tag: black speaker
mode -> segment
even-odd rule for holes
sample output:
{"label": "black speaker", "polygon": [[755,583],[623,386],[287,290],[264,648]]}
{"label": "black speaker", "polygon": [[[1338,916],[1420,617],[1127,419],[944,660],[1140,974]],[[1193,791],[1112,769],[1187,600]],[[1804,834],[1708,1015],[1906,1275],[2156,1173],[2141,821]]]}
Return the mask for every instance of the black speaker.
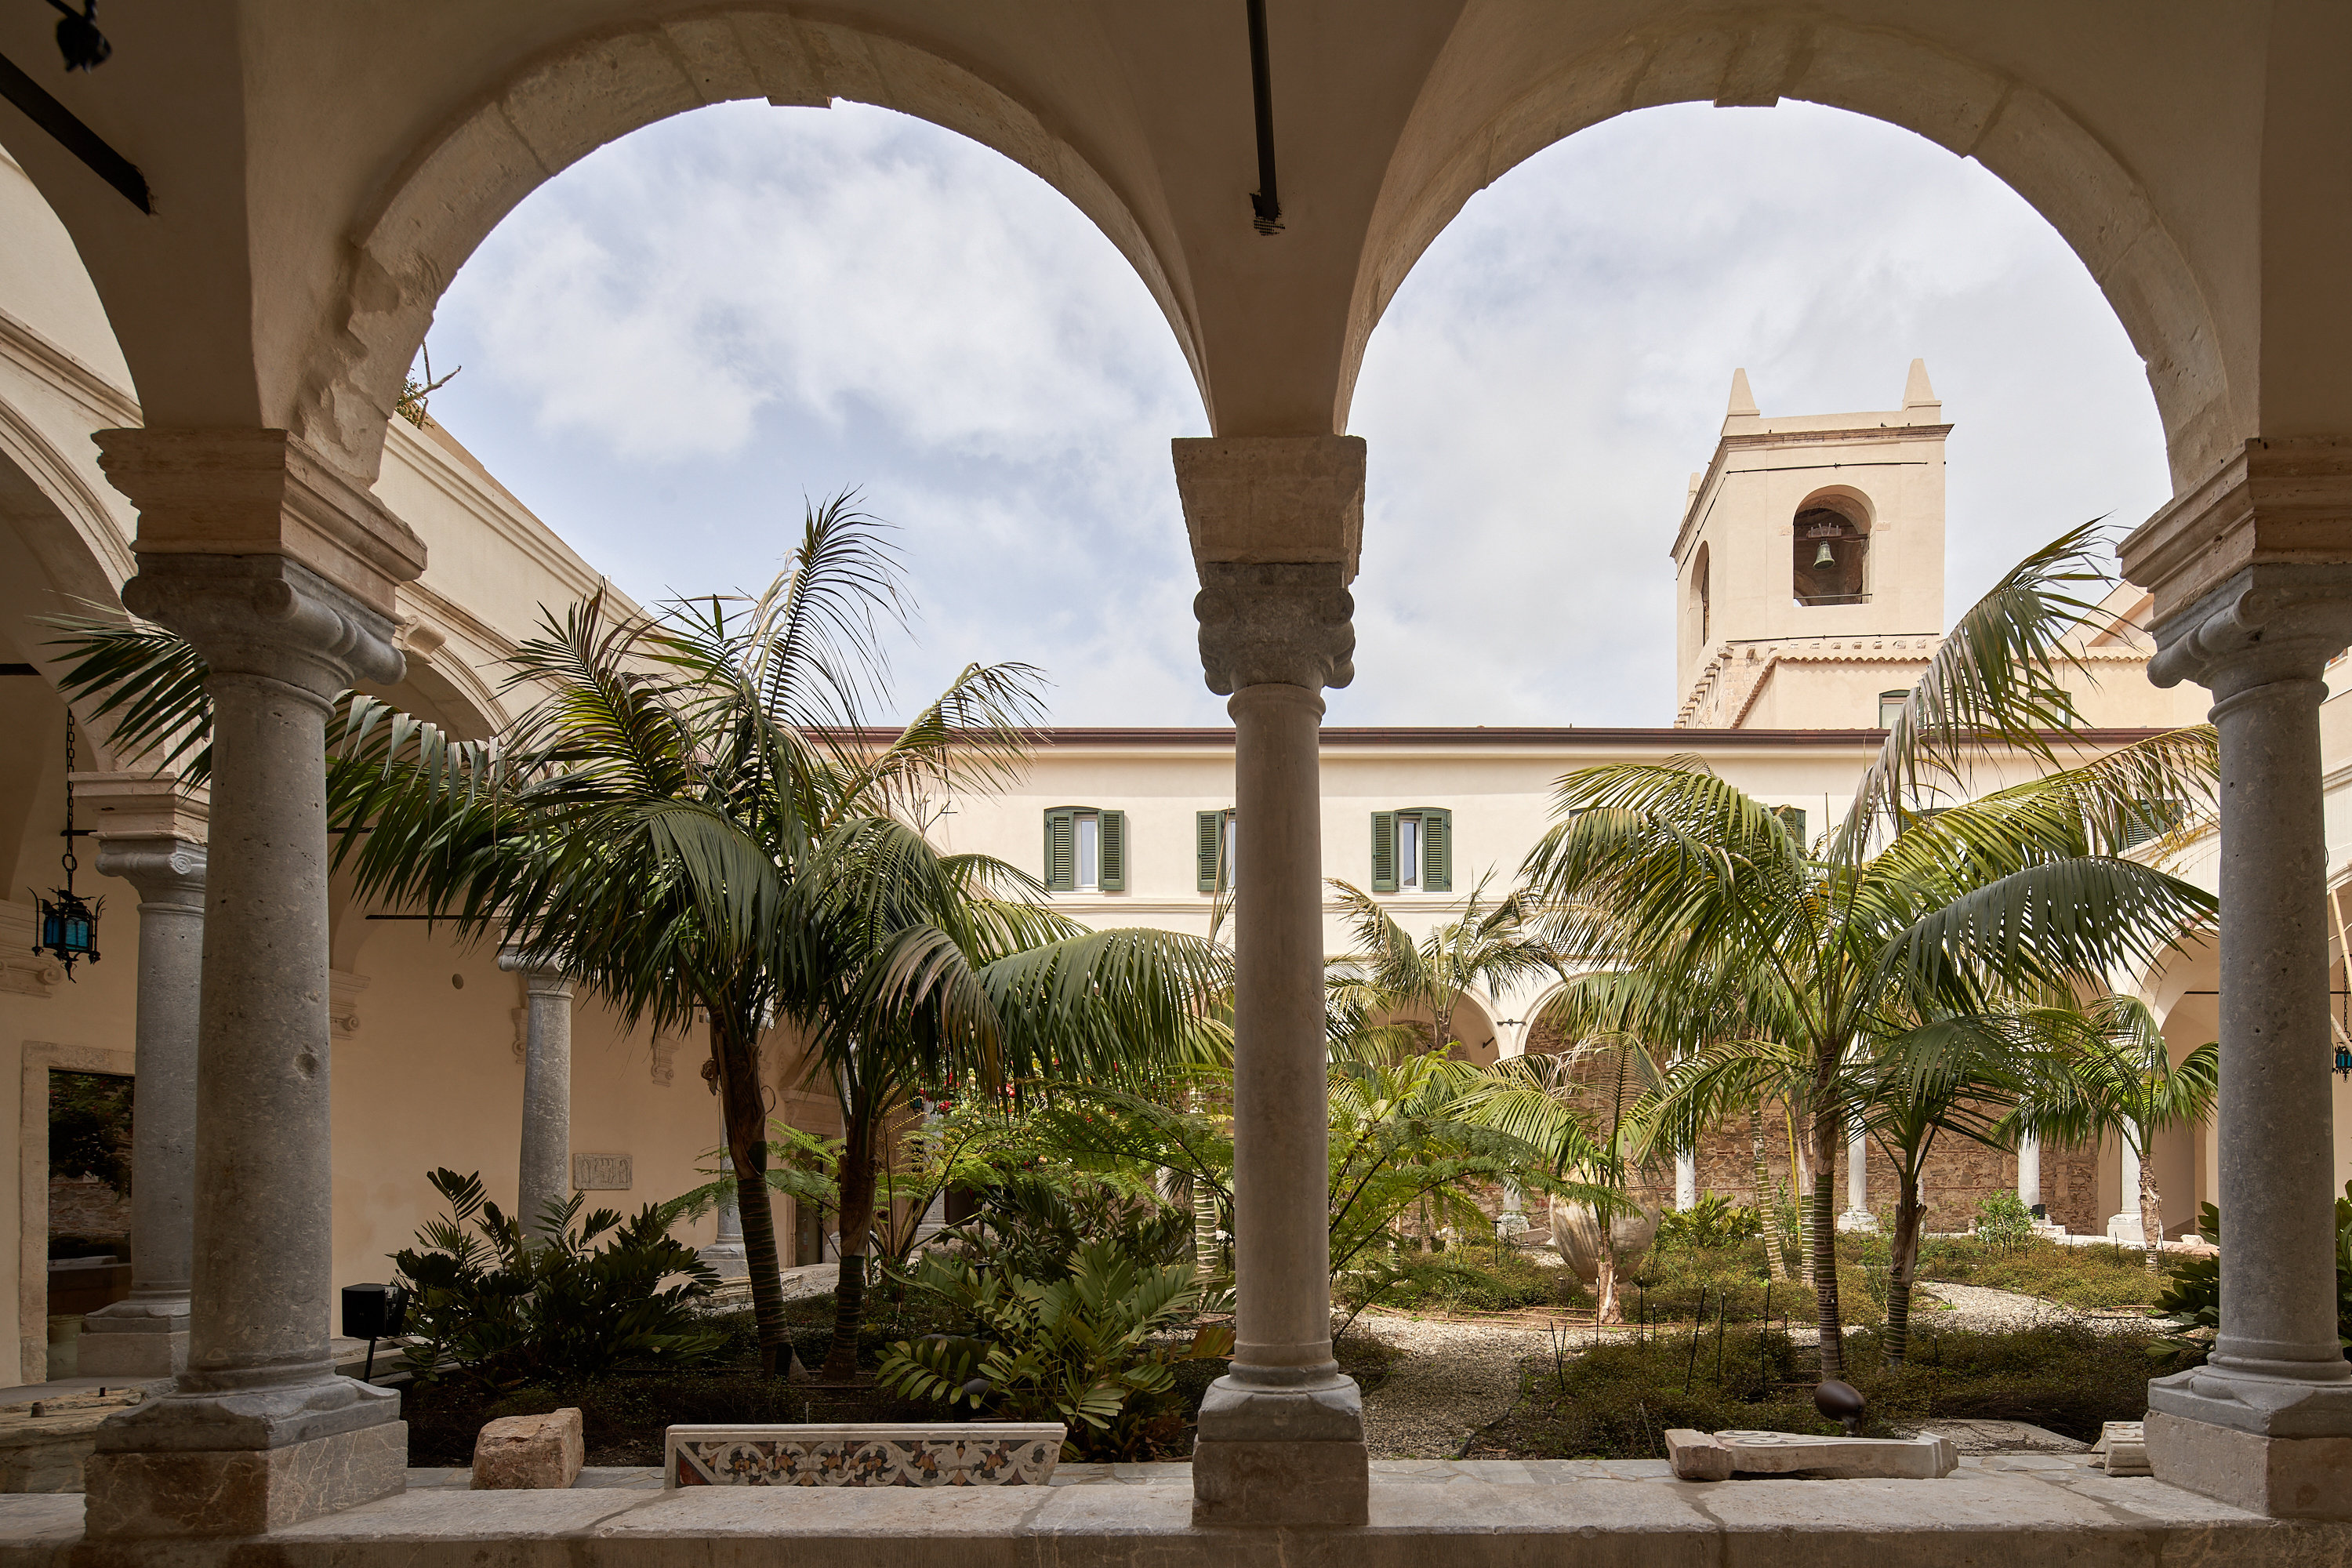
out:
{"label": "black speaker", "polygon": [[344,1287],[341,1292],[341,1331],[344,1337],[372,1341],[397,1336],[404,1329],[407,1294],[398,1284],[359,1284]]}

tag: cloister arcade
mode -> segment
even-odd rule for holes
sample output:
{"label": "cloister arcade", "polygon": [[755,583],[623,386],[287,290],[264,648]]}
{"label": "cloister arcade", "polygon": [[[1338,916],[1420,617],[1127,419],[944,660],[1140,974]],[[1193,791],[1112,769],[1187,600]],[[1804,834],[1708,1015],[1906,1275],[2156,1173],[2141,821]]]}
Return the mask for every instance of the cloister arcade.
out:
{"label": "cloister arcade", "polygon": [[[153,200],[145,212],[11,110],[0,135],[66,227],[112,340],[68,346],[102,370],[117,353],[135,404],[98,374],[45,406],[0,398],[0,496],[24,555],[0,562],[1,610],[59,591],[123,605],[182,631],[207,656],[218,719],[195,1058],[194,1252],[187,1364],[173,1391],[110,1426],[89,1468],[88,1551],[285,1529],[399,1490],[405,1450],[394,1399],[334,1373],[326,1341],[331,901],[320,804],[320,724],[335,690],[372,685],[473,733],[498,721],[497,700],[405,628],[428,544],[403,516],[391,411],[443,288],[522,196],[590,150],[661,118],[722,100],[878,103],[960,132],[1030,168],[1088,216],[1137,269],[1189,362],[1213,435],[1174,444],[1174,472],[1198,568],[1201,656],[1238,730],[1234,802],[1251,825],[1251,874],[1237,894],[1237,1352],[1201,1414],[1192,1518],[1201,1527],[1350,1527],[1374,1511],[1356,1391],[1331,1359],[1325,1268],[1318,732],[1323,690],[1353,679],[1350,584],[1360,561],[1366,447],[1344,432],[1363,347],[1413,261],[1475,191],[1540,149],[1612,116],[1653,104],[1818,102],[1888,121],[1984,164],[2032,202],[2084,259],[2144,359],[2167,438],[2176,498],[2124,544],[2125,573],[2155,594],[2156,680],[2210,689],[2222,742],[2221,926],[2213,971],[2224,1087],[2212,1157],[2231,1229],[2222,1265],[2231,1315],[2208,1366],[2154,1385],[2148,1445],[2161,1479],[2263,1514],[2347,1517],[2352,1376],[2336,1339],[2320,707],[2325,664],[2352,638],[2352,323],[2342,279],[2352,225],[2352,11],[2326,0],[1908,5],[1897,0],[1622,0],[1556,7],[1498,0],[1273,0],[1268,9],[1279,219],[1252,221],[1259,169],[1243,6],[1101,6],[1071,0],[841,0],[827,6],[614,0],[322,8],[279,0],[190,0],[107,13],[116,57],[87,77],[43,77],[89,132],[138,166]],[[48,10],[17,4],[0,16],[0,54],[51,62]],[[46,744],[53,715],[31,690],[0,689],[0,719]],[[71,463],[94,439],[109,492]]]}

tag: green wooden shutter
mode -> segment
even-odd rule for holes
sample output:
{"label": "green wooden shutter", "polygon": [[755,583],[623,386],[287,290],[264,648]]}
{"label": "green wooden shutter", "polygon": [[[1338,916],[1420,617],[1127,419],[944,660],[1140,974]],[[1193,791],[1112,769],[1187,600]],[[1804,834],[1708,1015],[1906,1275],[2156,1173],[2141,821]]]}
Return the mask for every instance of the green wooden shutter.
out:
{"label": "green wooden shutter", "polygon": [[1772,813],[1781,823],[1801,851],[1808,848],[1811,843],[1807,836],[1808,816],[1805,809],[1784,805],[1770,808]]}
{"label": "green wooden shutter", "polygon": [[1214,892],[1219,889],[1224,819],[1226,815],[1223,811],[1202,811],[1196,813],[1197,844],[1197,887],[1201,892]]}
{"label": "green wooden shutter", "polygon": [[1426,892],[1444,892],[1451,890],[1451,812],[1441,808],[1423,808],[1419,812],[1423,850],[1422,889]]}
{"label": "green wooden shutter", "polygon": [[1393,892],[1398,890],[1398,870],[1396,863],[1397,834],[1397,812],[1388,811],[1371,813],[1371,889],[1376,892]]}
{"label": "green wooden shutter", "polygon": [[1067,891],[1075,889],[1075,810],[1071,808],[1054,808],[1045,813],[1045,884],[1049,890]]}
{"label": "green wooden shutter", "polygon": [[1098,813],[1098,888],[1104,891],[1123,891],[1125,888],[1124,850],[1124,812],[1105,810]]}

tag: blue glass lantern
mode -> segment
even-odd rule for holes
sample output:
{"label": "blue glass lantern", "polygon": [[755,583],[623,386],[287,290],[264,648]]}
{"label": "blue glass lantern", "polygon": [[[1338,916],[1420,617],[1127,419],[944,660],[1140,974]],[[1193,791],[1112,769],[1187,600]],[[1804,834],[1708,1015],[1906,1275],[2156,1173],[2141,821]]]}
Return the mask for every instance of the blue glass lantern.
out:
{"label": "blue glass lantern", "polygon": [[66,824],[61,835],[67,842],[61,860],[66,884],[50,898],[38,900],[40,938],[32,951],[52,954],[61,963],[70,981],[75,963],[85,961],[95,964],[101,958],[94,942],[96,922],[102,909],[102,898],[94,905],[81,899],[74,890],[73,880],[78,865],[72,839],[90,835],[90,831],[75,828],[72,782],[76,760],[74,723],[70,711],[68,716],[66,760]]}
{"label": "blue glass lantern", "polygon": [[2352,1079],[2352,1046],[2340,1041],[2335,1046],[2334,1059],[2334,1070],[2339,1075]]}

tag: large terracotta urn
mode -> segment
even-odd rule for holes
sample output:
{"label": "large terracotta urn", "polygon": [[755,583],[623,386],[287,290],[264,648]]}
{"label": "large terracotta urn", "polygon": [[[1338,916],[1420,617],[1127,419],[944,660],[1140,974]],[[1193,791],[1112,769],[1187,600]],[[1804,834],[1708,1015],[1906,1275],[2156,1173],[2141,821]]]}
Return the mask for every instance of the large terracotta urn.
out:
{"label": "large terracotta urn", "polygon": [[[1555,1198],[1549,1203],[1549,1224],[1554,1245],[1580,1279],[1589,1287],[1599,1284],[1603,1253],[1602,1226],[1591,1205]],[[1614,1271],[1621,1276],[1636,1268],[1651,1248],[1658,1225],[1658,1215],[1643,1207],[1619,1213],[1607,1226],[1607,1247],[1614,1261]]]}

